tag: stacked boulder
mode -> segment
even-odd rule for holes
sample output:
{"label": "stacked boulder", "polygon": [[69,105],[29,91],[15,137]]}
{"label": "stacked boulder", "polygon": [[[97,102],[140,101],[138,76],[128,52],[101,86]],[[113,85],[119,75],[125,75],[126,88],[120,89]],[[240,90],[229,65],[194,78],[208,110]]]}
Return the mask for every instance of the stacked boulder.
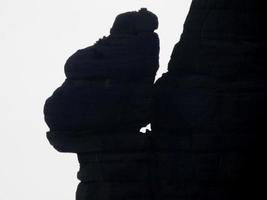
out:
{"label": "stacked boulder", "polygon": [[175,45],[168,67],[168,71],[155,83],[155,100],[152,124],[152,136],[156,163],[154,168],[156,180],[155,188],[157,199],[204,200],[257,199],[257,195],[263,192],[260,180],[264,171],[263,165],[266,160],[262,153],[262,142],[266,133],[267,105],[267,62],[266,58],[267,52],[266,27],[266,13],[262,0],[193,0],[179,43]]}
{"label": "stacked boulder", "polygon": [[51,130],[47,132],[47,137],[51,144],[60,152],[70,152],[77,153],[80,164],[80,169],[77,175],[80,183],[76,192],[76,200],[95,199],[99,200],[122,199],[149,199],[151,194],[149,188],[150,176],[148,135],[139,132],[140,128],[148,124],[151,120],[151,107],[153,83],[159,64],[159,41],[158,36],[154,31],[158,26],[158,20],[156,16],[144,8],[136,12],[123,13],[117,17],[110,31],[110,35],[99,40],[92,46],[79,50],[68,59],[65,65],[66,80],[45,102],[44,110],[45,120]]}

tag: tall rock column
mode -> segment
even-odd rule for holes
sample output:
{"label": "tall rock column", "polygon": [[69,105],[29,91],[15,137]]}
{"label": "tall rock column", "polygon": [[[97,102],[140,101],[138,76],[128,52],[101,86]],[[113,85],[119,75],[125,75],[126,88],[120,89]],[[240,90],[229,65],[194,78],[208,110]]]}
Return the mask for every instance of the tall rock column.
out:
{"label": "tall rock column", "polygon": [[193,0],[180,40],[175,46],[168,67],[168,71],[155,83],[155,100],[152,126],[153,138],[157,164],[155,166],[157,182],[156,190],[158,199],[203,200],[257,199],[257,195],[263,192],[261,180],[264,173],[266,159],[262,152],[262,146],[266,132],[267,106],[267,62],[266,57],[267,53],[266,32],[266,11],[262,1],[258,0]]}
{"label": "tall rock column", "polygon": [[117,17],[110,31],[110,35],[99,40],[92,46],[79,50],[68,59],[65,65],[66,80],[45,102],[44,110],[45,120],[50,129],[47,133],[48,141],[59,151],[77,153],[80,166],[77,176],[80,181],[76,193],[76,200],[109,200],[113,199],[120,200],[131,199],[146,200],[152,197],[150,186],[151,178],[150,174],[149,136],[138,131],[151,121],[151,107],[153,83],[159,64],[159,37],[154,31],[158,26],[157,16],[143,8],[136,12],[123,13]]}

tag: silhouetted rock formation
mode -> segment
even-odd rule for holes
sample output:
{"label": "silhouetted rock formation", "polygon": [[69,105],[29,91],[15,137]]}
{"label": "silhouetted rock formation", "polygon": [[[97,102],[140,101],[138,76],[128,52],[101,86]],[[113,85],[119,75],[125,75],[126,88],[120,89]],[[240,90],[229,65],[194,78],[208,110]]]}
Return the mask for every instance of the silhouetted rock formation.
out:
{"label": "silhouetted rock formation", "polygon": [[[262,152],[263,135],[267,132],[265,124],[267,113],[267,79],[266,58],[267,48],[265,24],[266,16],[262,0],[194,0],[184,26],[184,30],[179,43],[175,45],[168,68],[168,72],[157,81],[154,88],[154,105],[151,109],[151,91],[158,64],[159,42],[157,35],[154,31],[158,27],[157,16],[143,9],[138,12],[125,13],[117,17],[111,30],[111,34],[90,47],[78,51],[69,58],[65,66],[66,80],[46,102],[44,109],[45,119],[50,129],[47,136],[51,144],[59,151],[77,153],[80,164],[80,170],[77,176],[81,181],[77,190],[77,200],[96,199],[100,200],[121,199],[156,200],[228,200],[255,199],[263,192],[260,180],[263,175],[265,158]],[[151,121],[152,117],[152,134],[140,134],[139,129]]]}
{"label": "silhouetted rock formation", "polygon": [[130,12],[119,15],[115,21],[108,37],[105,37],[92,46],[79,50],[66,61],[65,68],[66,80],[46,101],[44,109],[45,119],[50,129],[47,133],[47,137],[52,145],[59,151],[77,153],[80,164],[80,169],[77,176],[80,181],[76,194],[76,200],[87,200],[130,199],[147,200],[150,194],[149,189],[150,173],[148,147],[148,135],[139,133],[139,129],[151,121],[151,111],[152,89],[155,75],[159,65],[159,41],[158,36],[154,31],[158,26],[157,16],[143,8],[137,12]]}
{"label": "silhouetted rock formation", "polygon": [[263,173],[263,164],[266,160],[260,150],[264,134],[266,134],[266,124],[267,111],[266,107],[267,97],[267,62],[266,57],[267,53],[266,32],[266,12],[263,5],[264,1],[256,0],[194,0],[184,26],[184,30],[179,43],[175,45],[168,68],[169,72],[165,74],[155,83],[155,101],[152,128],[156,160],[157,164],[155,174],[157,181],[155,192],[158,199],[201,200],[257,199],[257,195],[263,191],[260,180]]}

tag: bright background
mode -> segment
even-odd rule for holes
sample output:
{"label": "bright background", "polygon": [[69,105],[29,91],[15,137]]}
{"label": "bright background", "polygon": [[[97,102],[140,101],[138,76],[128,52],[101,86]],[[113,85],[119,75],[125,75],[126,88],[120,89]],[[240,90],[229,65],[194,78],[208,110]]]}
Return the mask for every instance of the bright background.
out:
{"label": "bright background", "polygon": [[116,15],[124,12],[138,10],[142,7],[146,7],[158,16],[160,25],[157,31],[159,35],[161,44],[159,77],[166,69],[173,47],[179,40],[185,18],[192,0],[0,0],[0,135],[0,154],[1,158],[0,169],[0,200],[74,200],[76,188],[78,183],[76,176],[79,167],[77,159],[75,154],[59,153],[50,145],[45,135],[48,128],[44,122],[43,107],[45,101],[57,87],[61,85],[65,78],[63,67],[67,58],[77,50],[91,45],[101,37],[108,34]]}

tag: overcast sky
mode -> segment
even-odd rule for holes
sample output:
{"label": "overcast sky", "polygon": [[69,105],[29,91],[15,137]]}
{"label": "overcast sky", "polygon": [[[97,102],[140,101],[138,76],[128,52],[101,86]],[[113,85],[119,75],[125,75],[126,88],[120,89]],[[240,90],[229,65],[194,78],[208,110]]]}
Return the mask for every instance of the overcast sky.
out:
{"label": "overcast sky", "polygon": [[0,152],[1,156],[0,173],[0,200],[75,200],[75,193],[78,182],[76,175],[79,168],[77,159],[75,154],[59,153],[50,146],[45,135],[48,128],[44,122],[43,111],[44,102],[65,79],[64,66],[66,59],[77,50],[91,45],[100,38],[108,34],[116,15],[124,12],[138,10],[143,7],[155,13],[159,19],[159,28],[157,32],[160,38],[161,47],[160,54],[160,69],[158,73],[158,77],[166,70],[168,61],[175,43],[179,41],[184,21],[190,5],[191,0],[0,0],[0,102],[0,135]]}

